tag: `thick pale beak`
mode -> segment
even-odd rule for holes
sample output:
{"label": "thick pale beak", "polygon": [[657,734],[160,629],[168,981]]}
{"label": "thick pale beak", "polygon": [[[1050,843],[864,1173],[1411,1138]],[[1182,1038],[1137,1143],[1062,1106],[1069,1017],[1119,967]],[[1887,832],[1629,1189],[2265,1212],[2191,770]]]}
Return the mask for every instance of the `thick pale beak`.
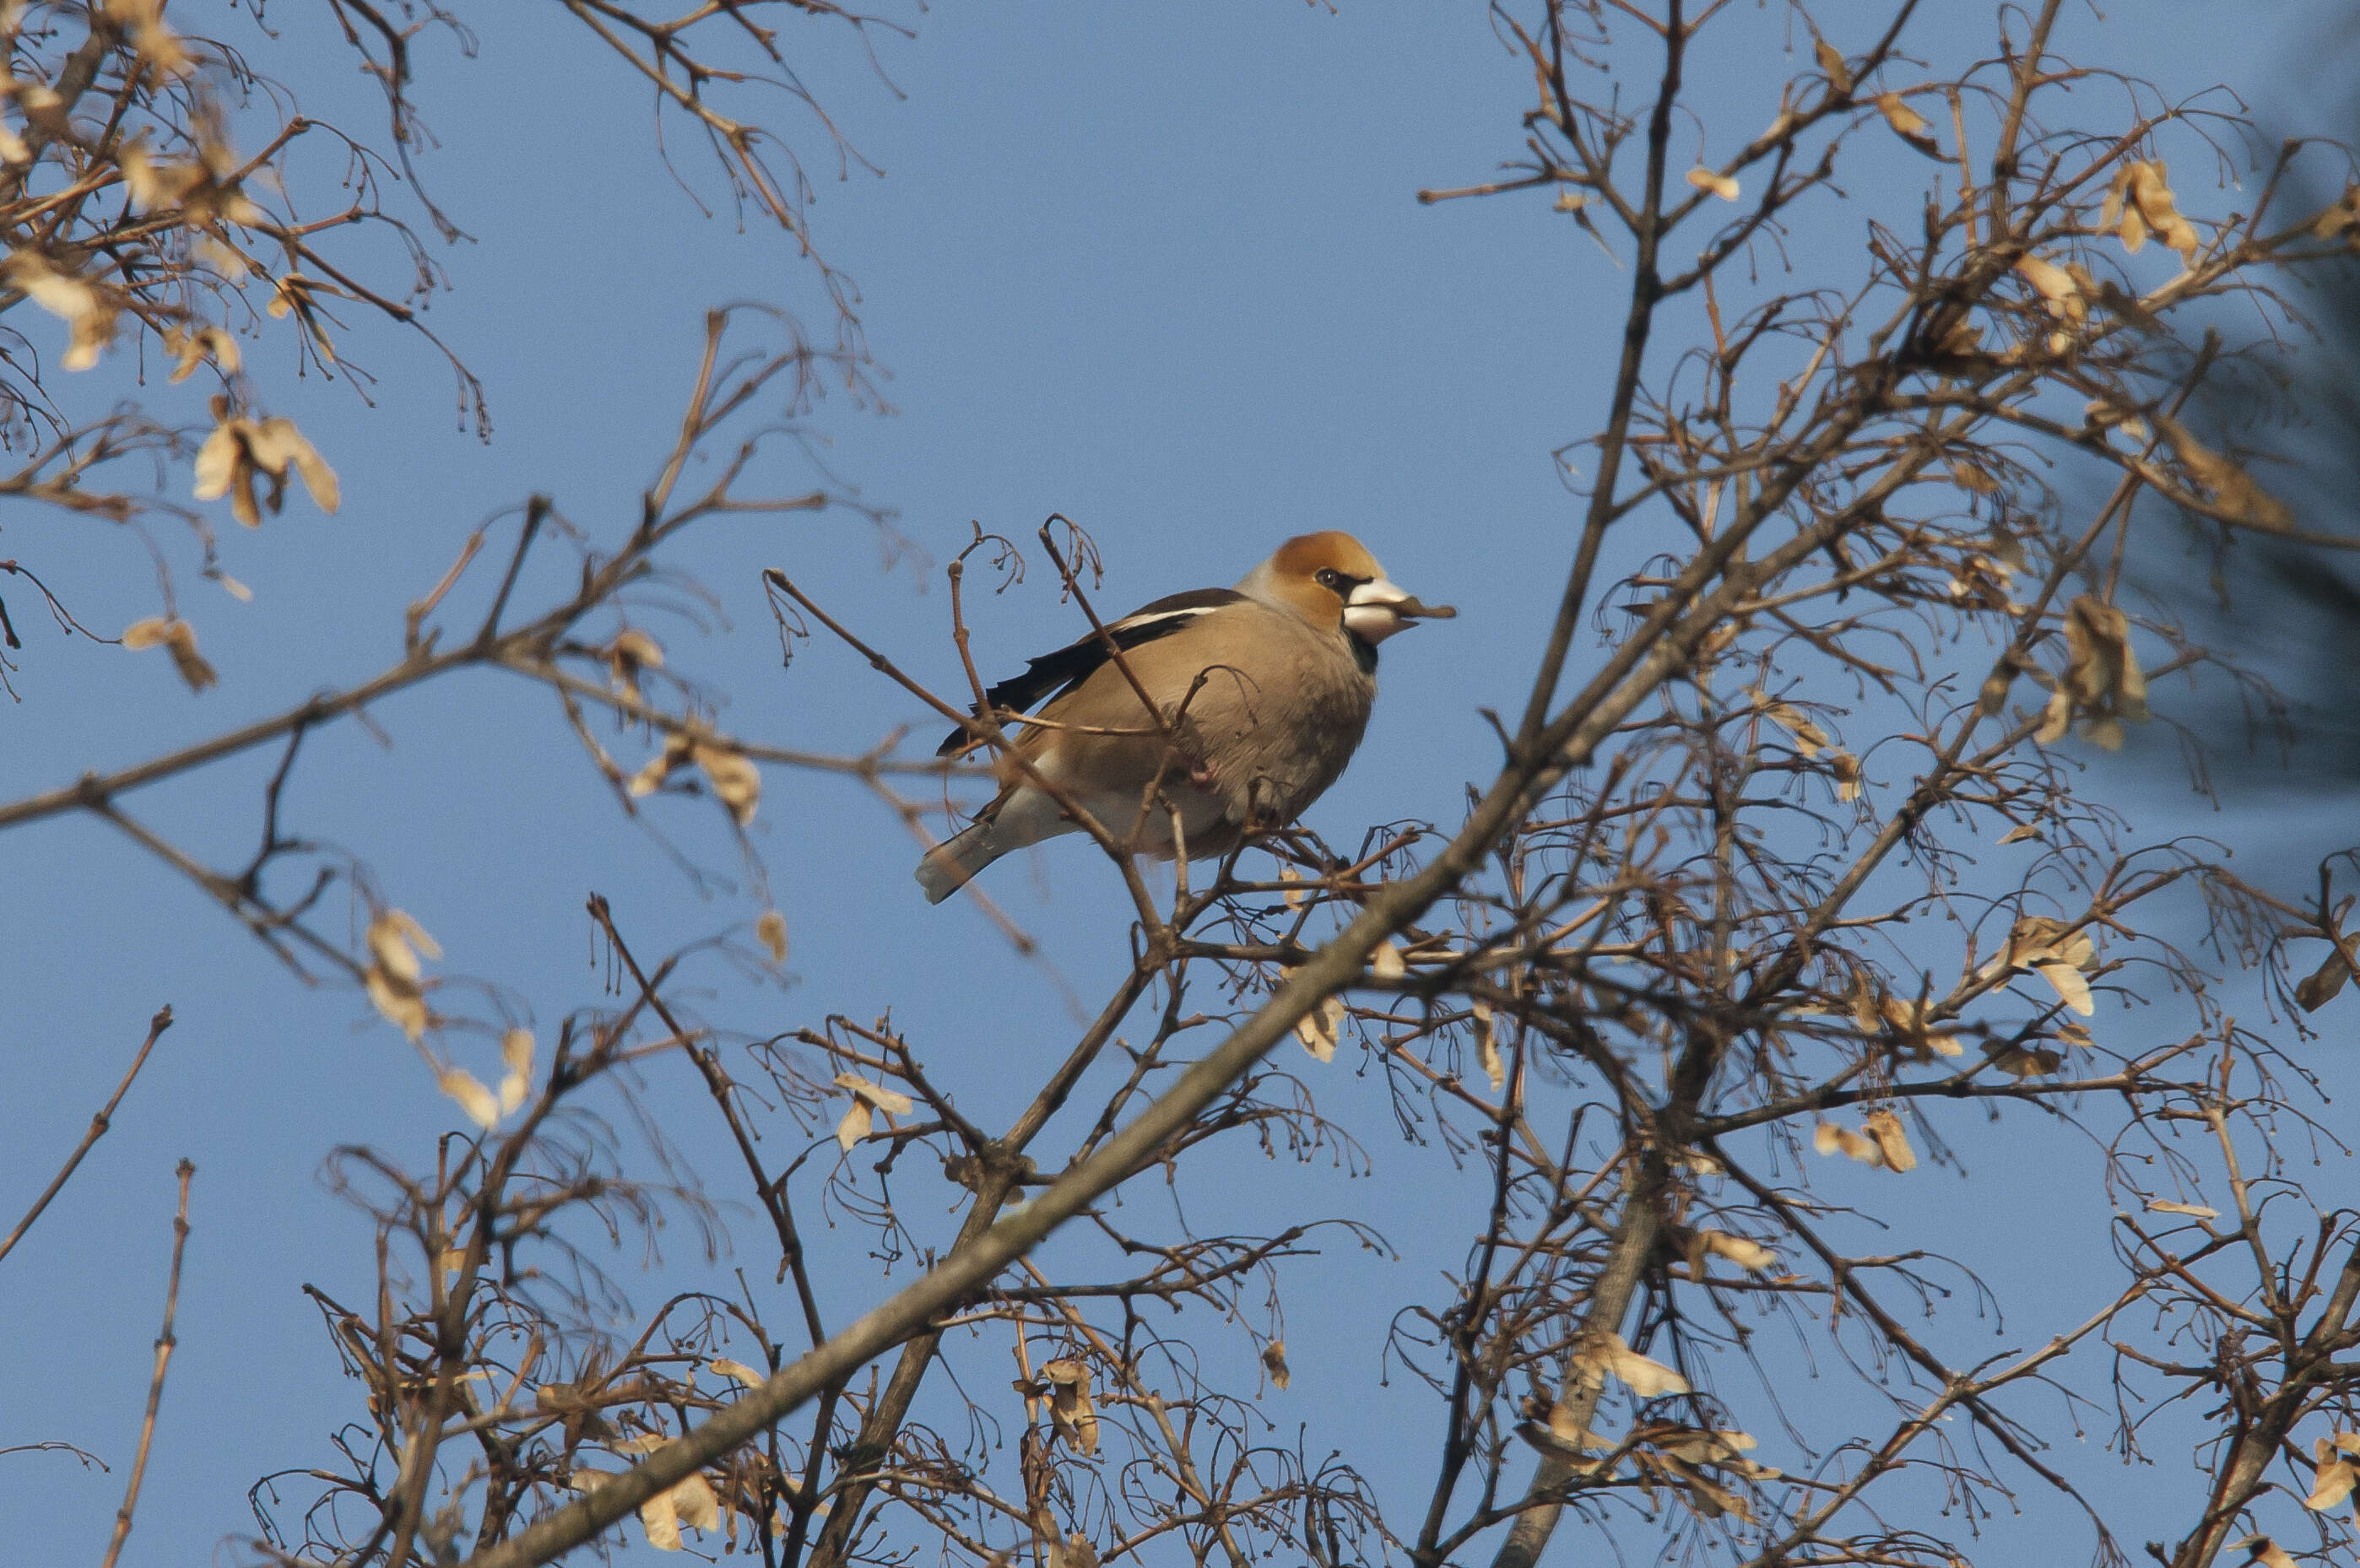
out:
{"label": "thick pale beak", "polygon": [[1358,585],[1349,596],[1342,616],[1345,628],[1372,645],[1405,628],[1417,619],[1454,618],[1457,611],[1451,606],[1427,606],[1389,581],[1380,578]]}

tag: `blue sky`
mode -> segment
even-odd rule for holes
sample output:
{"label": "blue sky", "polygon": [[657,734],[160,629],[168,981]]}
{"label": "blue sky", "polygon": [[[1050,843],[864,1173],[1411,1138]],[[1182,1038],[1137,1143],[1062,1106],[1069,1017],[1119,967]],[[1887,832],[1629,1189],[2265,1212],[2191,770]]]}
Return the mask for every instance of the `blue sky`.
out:
{"label": "blue sky", "polygon": [[[830,398],[806,421],[838,476],[894,513],[891,540],[849,512],[719,525],[683,552],[727,616],[710,637],[657,621],[673,659],[732,694],[731,722],[789,745],[858,751],[924,712],[840,649],[814,643],[782,672],[755,575],[776,565],[943,691],[958,688],[939,570],[977,521],[1022,540],[1053,510],[1088,527],[1109,562],[1102,608],[1238,577],[1289,533],[1350,528],[1405,586],[1463,615],[1387,645],[1378,713],[1356,766],[1309,817],[1335,840],[1399,816],[1451,820],[1494,756],[1480,707],[1513,707],[1557,593],[1576,516],[1547,454],[1594,427],[1620,321],[1622,276],[1540,198],[1417,205],[1416,187],[1475,182],[1512,154],[1528,82],[1472,5],[1224,0],[1200,6],[940,5],[877,49],[890,87],[842,36],[817,35],[803,76],[880,176],[836,171],[809,120],[778,110],[816,181],[814,232],[858,286],[890,416]],[[14,1354],[0,1357],[0,1444],[62,1438],[117,1466],[104,1476],[57,1454],[0,1456],[14,1549],[28,1562],[87,1557],[111,1520],[146,1384],[179,1157],[199,1165],[173,1377],[128,1563],[184,1563],[251,1530],[245,1490],[265,1470],[322,1461],[327,1432],[359,1410],[300,1284],[366,1294],[369,1229],[317,1174],[336,1145],[371,1141],[421,1157],[451,1112],[405,1045],[349,991],[301,988],[191,888],[94,823],[67,819],[0,839],[0,1029],[17,1091],[0,1102],[0,1195],[37,1192],[115,1083],[159,1002],[180,1018],[80,1178],[5,1268]],[[449,371],[414,339],[372,326],[349,349],[378,376],[373,401],[293,375],[282,333],[247,350],[273,407],[295,415],[344,476],[344,509],[322,518],[298,499],[257,535],[224,527],[226,568],[256,591],[242,606],[189,575],[180,590],[224,684],[191,700],[160,658],[37,637],[0,744],[0,799],[152,755],[378,669],[399,654],[401,614],[486,516],[541,490],[593,536],[626,528],[676,420],[707,309],[740,299],[786,306],[825,329],[811,272],[773,231],[703,213],[655,156],[644,94],[553,9],[509,6],[474,16],[480,53],[421,40],[430,188],[474,239],[435,253],[454,281],[429,319],[486,382],[496,430],[488,444],[453,421]],[[316,738],[290,805],[302,830],[352,849],[466,971],[507,986],[543,1028],[598,996],[581,904],[594,888],[657,951],[749,920],[759,906],[695,887],[614,810],[548,701],[511,680],[475,674]],[[755,835],[795,942],[790,986],[716,991],[716,1023],[758,1032],[886,1007],[981,1121],[999,1120],[1068,1032],[1052,978],[1012,956],[972,910],[919,902],[901,828],[852,784],[773,770]],[[1395,1137],[1380,1085],[1338,1065],[1321,1086],[1369,1150],[1372,1175],[1278,1165],[1306,1203],[1383,1224],[1402,1258],[1343,1252],[1306,1277],[1288,1334],[1296,1384],[1273,1419],[1322,1452],[1382,1403],[1411,1433],[1387,1482],[1415,1484],[1434,1416],[1402,1380],[1377,1393],[1386,1302],[1424,1293],[1462,1245],[1398,1203],[1404,1182],[1456,1190],[1446,1160]],[[1975,1184],[1928,1170],[1915,1203],[2036,1290],[2101,1233],[2024,1226],[2042,1165],[2080,1157],[2062,1137],[1968,1146]],[[992,887],[1085,997],[1122,963],[1121,907],[1094,855],[1072,841],[996,870]],[[2274,39],[2196,0],[2156,0],[2070,25],[2111,63],[2172,88],[2260,80]],[[50,563],[52,586],[103,628],[153,613],[137,544],[19,509],[0,511],[0,548]],[[259,756],[137,798],[132,810],[226,862],[256,834]],[[319,16],[283,6],[253,49],[316,109],[374,129],[373,107]],[[986,675],[1074,633],[1043,572],[974,614]],[[1773,80],[1757,56],[1725,49],[1697,62],[1696,102],[1754,104]],[[1989,47],[1989,6],[1929,5],[1919,52],[1939,61]],[[1253,1216],[1273,1176],[1256,1159],[1207,1186],[1207,1213]],[[715,822],[683,807],[661,820],[687,854],[727,873],[733,855]],[[648,1094],[692,1147],[708,1137],[683,1084],[651,1082]],[[1797,242],[1803,267],[1857,242],[1841,217]],[[680,176],[710,201],[719,181],[677,140]],[[120,354],[90,377],[101,401],[131,389]],[[150,382],[155,404],[194,419],[199,394]],[[1721,149],[1766,116],[1734,111],[1708,136]],[[2220,830],[2164,783],[2154,810]],[[869,1289],[848,1267],[828,1287],[841,1313]],[[2189,206],[2234,200],[2183,175]],[[677,1232],[664,1245],[693,1275],[696,1245]]]}

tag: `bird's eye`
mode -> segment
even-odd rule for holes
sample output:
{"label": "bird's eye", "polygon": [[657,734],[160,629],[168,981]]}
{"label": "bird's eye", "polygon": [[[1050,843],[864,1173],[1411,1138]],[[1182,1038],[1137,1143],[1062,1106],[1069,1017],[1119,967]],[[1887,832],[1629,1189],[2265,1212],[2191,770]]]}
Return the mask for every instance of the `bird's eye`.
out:
{"label": "bird's eye", "polygon": [[1341,594],[1345,588],[1345,580],[1342,574],[1334,569],[1322,569],[1315,574],[1315,581],[1319,584]]}

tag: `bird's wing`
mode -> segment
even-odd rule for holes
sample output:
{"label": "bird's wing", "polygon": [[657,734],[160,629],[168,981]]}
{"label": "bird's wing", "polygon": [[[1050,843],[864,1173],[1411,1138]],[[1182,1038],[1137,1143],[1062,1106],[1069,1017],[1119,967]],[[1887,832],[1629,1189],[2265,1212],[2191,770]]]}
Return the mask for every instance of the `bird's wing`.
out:
{"label": "bird's wing", "polygon": [[[1075,687],[1109,661],[1108,640],[1125,651],[1168,636],[1221,608],[1244,601],[1248,596],[1231,589],[1213,588],[1186,592],[1159,599],[1107,626],[1104,637],[1095,631],[1065,647],[1030,660],[1024,672],[991,686],[985,695],[991,709],[1031,713],[1045,698]],[[951,733],[937,749],[937,756],[950,756],[973,741],[973,735],[964,727]]]}

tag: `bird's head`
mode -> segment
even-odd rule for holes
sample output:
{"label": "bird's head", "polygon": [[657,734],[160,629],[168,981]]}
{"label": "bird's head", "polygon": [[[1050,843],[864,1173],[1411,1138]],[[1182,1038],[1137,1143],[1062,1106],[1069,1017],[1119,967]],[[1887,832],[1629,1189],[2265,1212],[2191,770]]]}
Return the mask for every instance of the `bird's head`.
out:
{"label": "bird's head", "polygon": [[1425,604],[1390,581],[1380,564],[1355,538],[1338,530],[1326,530],[1292,538],[1238,585],[1240,592],[1284,604],[1318,626],[1340,627],[1371,647],[1422,618],[1448,618],[1456,615],[1454,607]]}

